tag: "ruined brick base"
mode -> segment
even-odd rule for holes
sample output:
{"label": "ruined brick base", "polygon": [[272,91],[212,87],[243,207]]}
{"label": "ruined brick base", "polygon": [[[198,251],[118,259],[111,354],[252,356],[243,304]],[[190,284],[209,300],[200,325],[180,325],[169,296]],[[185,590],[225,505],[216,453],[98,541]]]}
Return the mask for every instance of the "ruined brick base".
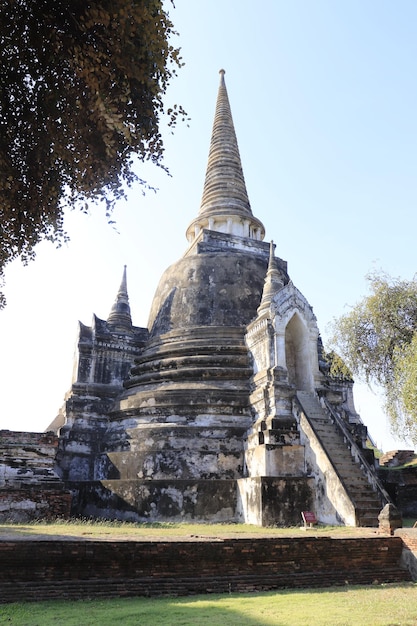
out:
{"label": "ruined brick base", "polygon": [[63,541],[0,541],[0,602],[70,598],[184,595],[199,593],[222,593],[272,590],[282,588],[320,587],[350,584],[376,584],[411,581],[409,572],[399,566],[403,543],[399,537],[388,537],[336,539],[328,537],[303,537],[298,538],[226,539],[219,540],[170,542],[162,541],[120,542],[67,540]]}
{"label": "ruined brick base", "polygon": [[26,523],[32,521],[41,519],[46,521],[58,518],[69,518],[71,509],[71,501],[72,497],[70,492],[61,490],[50,490],[38,487],[30,487],[23,489],[0,489],[0,522]]}

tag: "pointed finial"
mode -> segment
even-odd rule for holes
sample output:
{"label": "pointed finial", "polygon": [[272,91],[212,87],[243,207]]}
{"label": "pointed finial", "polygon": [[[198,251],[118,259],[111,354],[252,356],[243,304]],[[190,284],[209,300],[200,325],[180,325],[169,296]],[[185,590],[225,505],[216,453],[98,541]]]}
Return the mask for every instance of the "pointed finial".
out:
{"label": "pointed finial", "polygon": [[131,314],[127,289],[127,268],[125,264],[120,286],[118,292],[107,321],[109,325],[122,330],[130,330],[132,326]]}
{"label": "pointed finial", "polygon": [[274,252],[274,248],[275,248],[273,240],[271,240],[269,248],[269,255],[268,272],[273,265],[274,264],[276,265],[275,261]]}
{"label": "pointed finial", "polygon": [[275,244],[271,239],[270,245],[268,269],[267,270],[261,302],[257,310],[258,315],[268,310],[272,301],[274,295],[281,290],[284,285],[274,254]]}
{"label": "pointed finial", "polygon": [[122,292],[127,296],[127,267],[125,264],[124,266],[121,284],[119,288],[119,293]]}

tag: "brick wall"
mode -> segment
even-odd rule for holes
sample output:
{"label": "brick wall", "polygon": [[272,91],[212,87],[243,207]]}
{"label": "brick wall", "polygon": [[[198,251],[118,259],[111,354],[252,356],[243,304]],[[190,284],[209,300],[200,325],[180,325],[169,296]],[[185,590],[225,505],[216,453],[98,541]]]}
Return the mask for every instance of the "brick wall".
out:
{"label": "brick wall", "polygon": [[247,539],[171,542],[43,541],[0,541],[0,601],[35,600],[54,598],[75,598],[128,596],[187,595],[197,593],[264,590],[295,587],[314,587],[353,584],[367,584],[410,580],[410,574],[400,567],[402,544],[400,537],[382,537],[354,539],[339,539],[308,537],[299,538]]}
{"label": "brick wall", "polygon": [[27,522],[40,519],[48,521],[56,520],[56,518],[69,518],[71,506],[71,494],[67,491],[27,487],[26,489],[4,490],[0,490],[0,522]]}

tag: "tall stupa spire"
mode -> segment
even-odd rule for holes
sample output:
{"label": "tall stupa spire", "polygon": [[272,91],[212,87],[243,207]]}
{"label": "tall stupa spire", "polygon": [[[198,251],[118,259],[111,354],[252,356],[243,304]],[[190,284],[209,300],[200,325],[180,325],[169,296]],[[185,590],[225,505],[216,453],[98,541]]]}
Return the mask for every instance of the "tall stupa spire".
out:
{"label": "tall stupa spire", "polygon": [[107,322],[110,325],[123,330],[129,330],[132,326],[132,322],[127,287],[126,266],[125,264],[121,283],[114,303],[111,309]]}
{"label": "tall stupa spire", "polygon": [[246,188],[235,131],[224,76],[225,72],[222,68],[220,72],[220,79],[207,168],[201,204],[198,216],[190,225],[187,230],[187,238],[191,243],[201,230],[205,228],[260,240],[264,239],[265,229],[261,222],[253,216]]}

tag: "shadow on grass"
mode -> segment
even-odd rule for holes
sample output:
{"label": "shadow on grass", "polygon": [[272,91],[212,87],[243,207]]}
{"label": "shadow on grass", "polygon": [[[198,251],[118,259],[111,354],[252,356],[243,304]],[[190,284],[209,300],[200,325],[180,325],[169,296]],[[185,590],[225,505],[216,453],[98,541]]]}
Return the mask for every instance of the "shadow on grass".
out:
{"label": "shadow on grass", "polygon": [[[239,606],[240,599],[236,603],[236,595],[232,594],[229,600],[227,596],[197,596],[193,598],[133,598],[106,600],[78,601],[52,601],[36,603],[21,603],[1,605],[0,624],[11,624],[18,626],[75,626],[83,624],[90,626],[108,626],[121,623],[125,626],[150,626],[154,624],[161,626],[171,626],[175,625],[188,626],[269,626],[288,626],[288,620],[282,621],[275,615],[272,622],[270,610],[267,617],[262,616],[263,595],[252,594],[246,597],[243,606]],[[250,602],[251,606],[250,615],[246,614]]]}
{"label": "shadow on grass", "polygon": [[303,624],[319,626],[351,625],[361,626],[365,623],[378,625],[397,624],[408,626],[416,625],[417,609],[415,602],[415,584],[403,584],[372,587],[349,586],[335,588],[288,590],[260,593],[198,595],[184,598],[133,598],[84,601],[53,601],[37,603],[21,603],[1,606],[0,624],[12,624],[16,626],[77,626],[81,625],[96,626],[108,626],[118,623],[128,626],[180,626],[299,626]]}

